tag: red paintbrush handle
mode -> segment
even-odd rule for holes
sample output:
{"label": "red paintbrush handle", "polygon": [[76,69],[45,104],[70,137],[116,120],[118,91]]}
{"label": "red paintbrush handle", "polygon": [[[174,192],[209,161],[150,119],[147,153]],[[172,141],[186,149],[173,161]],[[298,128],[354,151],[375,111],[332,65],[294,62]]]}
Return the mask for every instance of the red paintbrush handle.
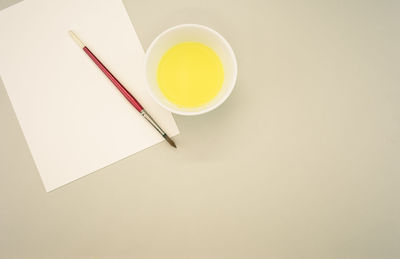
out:
{"label": "red paintbrush handle", "polygon": [[124,86],[118,81],[106,67],[102,64],[100,60],[98,60],[94,54],[85,46],[83,49],[86,53],[102,71],[111,81],[118,89],[124,96],[139,112],[143,112],[143,108],[140,104]]}
{"label": "red paintbrush handle", "polygon": [[102,71],[112,82],[124,96],[141,114],[167,141],[170,145],[176,148],[176,146],[172,139],[168,137],[168,136],[154,120],[143,108],[140,104],[129,92],[112,74],[96,57],[82,42],[73,32],[74,31],[69,31],[69,33],[72,38],[86,53],[93,61]]}

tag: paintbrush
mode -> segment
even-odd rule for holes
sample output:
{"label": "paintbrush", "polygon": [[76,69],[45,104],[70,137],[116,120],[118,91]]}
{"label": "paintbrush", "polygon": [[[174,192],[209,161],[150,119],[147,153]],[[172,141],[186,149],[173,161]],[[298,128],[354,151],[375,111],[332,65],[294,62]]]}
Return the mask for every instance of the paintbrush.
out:
{"label": "paintbrush", "polygon": [[150,115],[127,89],[115,78],[112,74],[101,62],[89,49],[74,33],[73,31],[69,31],[69,33],[72,38],[84,51],[100,69],[110,80],[122,94],[134,107],[153,127],[159,132],[170,145],[176,148],[176,144],[174,142],[162,129],[155,121]]}

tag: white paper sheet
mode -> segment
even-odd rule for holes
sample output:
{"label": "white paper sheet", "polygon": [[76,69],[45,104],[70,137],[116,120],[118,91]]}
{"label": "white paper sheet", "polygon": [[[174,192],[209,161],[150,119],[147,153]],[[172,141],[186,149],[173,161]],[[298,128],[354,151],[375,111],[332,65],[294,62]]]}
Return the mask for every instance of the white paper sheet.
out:
{"label": "white paper sheet", "polygon": [[156,104],[145,90],[144,61],[144,52],[121,0],[26,0],[0,12],[0,74],[47,192],[162,141],[161,137],[124,98],[114,86],[68,35],[67,30],[73,30],[100,60],[139,101],[171,137],[179,132],[171,114]]}

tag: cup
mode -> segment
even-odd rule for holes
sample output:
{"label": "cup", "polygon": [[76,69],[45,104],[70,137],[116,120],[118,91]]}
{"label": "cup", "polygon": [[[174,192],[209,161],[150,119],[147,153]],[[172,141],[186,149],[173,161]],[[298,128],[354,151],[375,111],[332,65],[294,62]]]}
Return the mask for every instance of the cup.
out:
{"label": "cup", "polygon": [[[153,40],[146,53],[145,64],[145,70],[147,82],[147,89],[154,100],[164,108],[174,113],[184,115],[197,115],[206,113],[216,108],[226,100],[234,88],[237,77],[237,63],[235,55],[229,43],[217,32],[203,25],[191,24],[184,24],[175,26],[164,31]],[[179,107],[170,101],[164,96],[159,87],[157,81],[157,71],[159,63],[162,57],[169,49],[177,44],[188,41],[201,43],[211,48],[219,57],[222,63],[224,70],[224,81],[220,91],[211,101],[199,107],[190,108],[186,107]]]}

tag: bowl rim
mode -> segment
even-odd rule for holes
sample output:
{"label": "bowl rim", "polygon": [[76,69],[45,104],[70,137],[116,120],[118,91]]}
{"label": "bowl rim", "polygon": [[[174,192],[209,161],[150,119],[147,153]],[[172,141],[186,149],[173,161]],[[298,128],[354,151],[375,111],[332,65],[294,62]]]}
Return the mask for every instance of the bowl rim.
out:
{"label": "bowl rim", "polygon": [[[235,54],[232,48],[226,39],[220,34],[216,31],[206,26],[198,24],[182,24],[176,25],[167,29],[162,32],[152,41],[147,50],[145,54],[145,67],[146,87],[148,92],[153,99],[161,106],[171,112],[176,114],[183,115],[198,115],[206,113],[211,111],[215,109],[225,102],[228,97],[230,96],[236,84],[237,78],[237,62]],[[223,43],[226,47],[233,60],[233,80],[225,94],[214,104],[210,106],[203,110],[197,111],[183,111],[171,108],[167,106],[160,100],[156,96],[151,89],[147,74],[147,66],[150,55],[154,47],[161,38],[172,31],[187,27],[185,28],[200,28],[208,31],[212,33],[218,37]]]}

